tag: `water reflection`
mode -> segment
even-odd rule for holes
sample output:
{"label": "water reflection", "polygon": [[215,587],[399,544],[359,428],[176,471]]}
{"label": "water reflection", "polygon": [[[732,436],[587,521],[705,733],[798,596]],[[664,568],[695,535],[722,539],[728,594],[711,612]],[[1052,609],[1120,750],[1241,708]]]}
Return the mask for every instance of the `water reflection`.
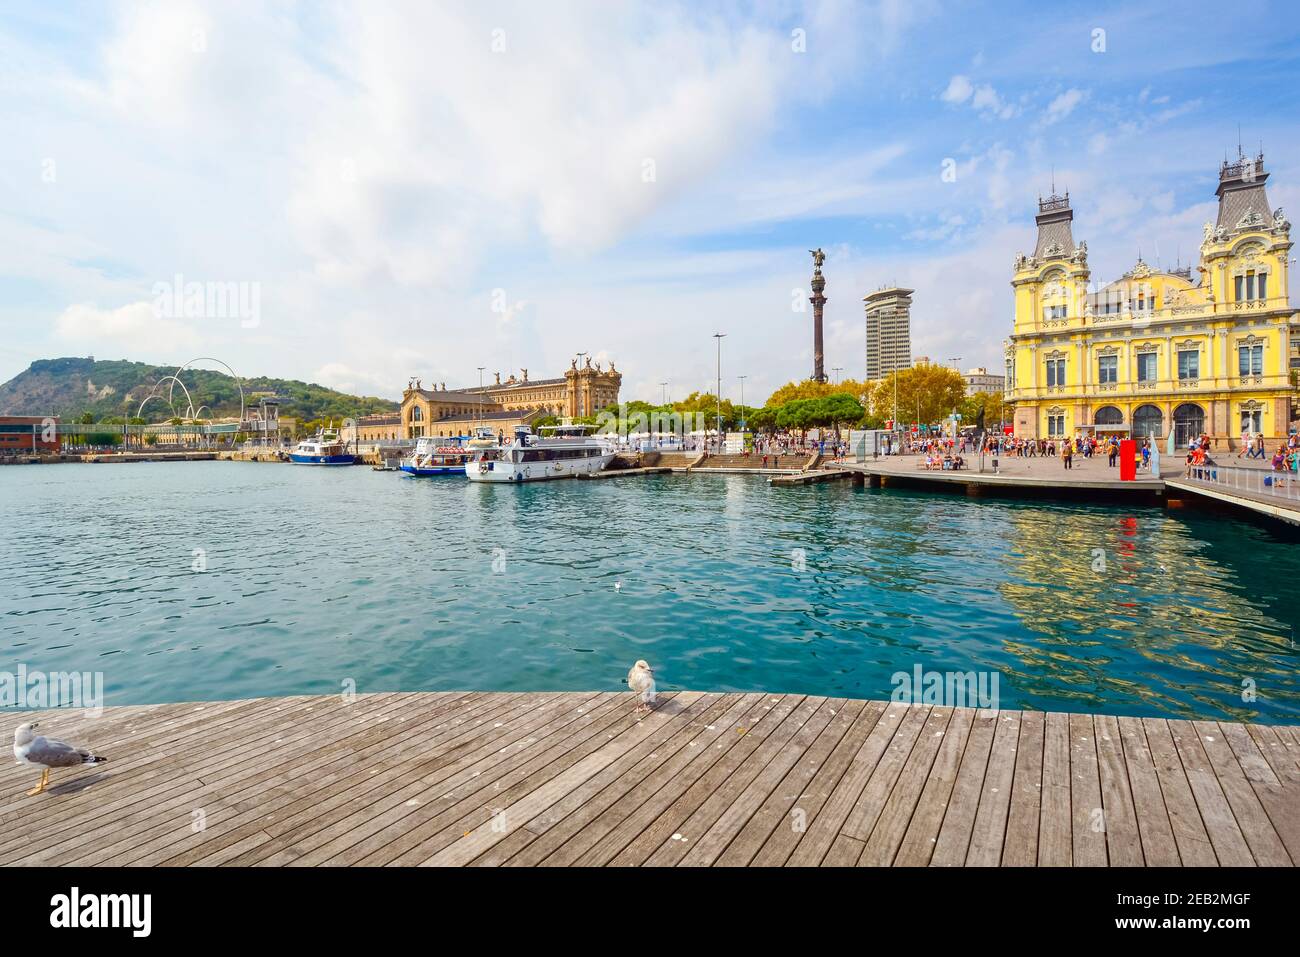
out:
{"label": "water reflection", "polygon": [[[1300,695],[1290,637],[1296,616],[1292,584],[1300,574],[1295,547],[1244,523],[1159,511],[1006,502],[833,484],[783,490],[749,476],[659,476],[604,482],[562,482],[513,487],[400,477],[367,469],[323,470],[236,463],[0,469],[0,521],[17,530],[0,553],[0,669],[105,670],[109,704],[334,691],[348,678],[361,690],[616,690],[631,660],[651,659],[665,689],[763,690],[882,698],[891,694],[893,673],[913,669],[998,671],[1003,706],[1296,722]],[[208,572],[190,572],[194,548],[206,549]],[[1246,677],[1260,688],[1257,703],[1240,700]]]}

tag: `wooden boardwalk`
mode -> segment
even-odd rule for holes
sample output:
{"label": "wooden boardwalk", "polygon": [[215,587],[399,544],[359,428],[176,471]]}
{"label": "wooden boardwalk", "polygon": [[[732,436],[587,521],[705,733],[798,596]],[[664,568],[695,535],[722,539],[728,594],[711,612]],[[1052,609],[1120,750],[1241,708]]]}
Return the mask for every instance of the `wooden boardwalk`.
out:
{"label": "wooden boardwalk", "polygon": [[[8,865],[1087,865],[1290,865],[1300,860],[1300,728],[1038,712],[984,711],[795,695],[679,693],[662,696],[656,712],[638,721],[630,693],[585,693],[409,693],[268,699],[111,708],[95,719],[72,711],[43,713],[41,731],[107,755],[109,763],[53,772],[51,790],[29,798],[39,773],[10,763],[0,773],[0,863]],[[25,719],[9,711],[6,732]]]}

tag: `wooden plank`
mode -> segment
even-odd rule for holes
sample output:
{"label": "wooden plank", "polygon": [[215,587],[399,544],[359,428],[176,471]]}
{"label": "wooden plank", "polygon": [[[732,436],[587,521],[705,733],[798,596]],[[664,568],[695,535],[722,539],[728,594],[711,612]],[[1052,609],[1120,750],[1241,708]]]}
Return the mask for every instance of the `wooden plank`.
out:
{"label": "wooden plank", "polygon": [[968,738],[977,712],[971,708],[955,708],[953,712],[934,763],[893,863],[898,866],[927,866],[930,862],[944,817],[949,805]]}
{"label": "wooden plank", "polygon": [[[491,782],[466,781],[435,800],[426,802],[417,814],[404,817],[397,834],[376,834],[375,839],[353,846],[345,853],[329,858],[332,864],[409,865],[418,863],[479,827],[490,826],[506,833],[524,828],[529,821],[512,818],[507,809],[599,750],[621,746],[642,728],[646,719],[638,717],[631,694],[612,694],[611,710],[592,712],[561,730],[551,730],[528,747],[523,747],[505,764],[494,769]],[[682,693],[659,707],[666,718],[674,719],[700,700],[699,692]],[[666,732],[672,727],[672,719],[657,723]],[[640,738],[641,743],[656,740],[655,735]]]}
{"label": "wooden plank", "polygon": [[1246,777],[1232,749],[1218,723],[1210,721],[1195,721],[1187,731],[1199,735],[1198,743],[1207,757],[1237,824],[1247,843],[1254,859],[1260,866],[1292,866],[1293,862],[1259,798]]}
{"label": "wooden plank", "polygon": [[1218,861],[1169,729],[1168,723],[1162,719],[1140,719],[1155,767],[1181,861],[1184,866],[1215,866]]}
{"label": "wooden plank", "polygon": [[870,701],[864,703],[841,740],[836,743],[829,756],[817,769],[786,814],[785,823],[775,827],[759,849],[751,862],[754,866],[781,866],[786,864],[794,850],[807,832],[809,822],[815,820],[849,769],[853,760],[888,707],[888,702]]}
{"label": "wooden plank", "polygon": [[738,718],[732,713],[727,724],[720,722],[691,741],[666,767],[672,768],[672,774],[663,779],[648,779],[636,785],[585,828],[577,833],[543,860],[546,865],[575,864],[586,866],[606,864],[631,843],[731,748],[737,746],[752,729],[772,717],[770,697],[762,694],[746,695],[743,701],[744,711]]}
{"label": "wooden plank", "polygon": [[1045,726],[1045,715],[1040,712],[1022,712],[1021,716],[1009,810],[1000,863],[1009,866],[1034,866],[1038,859],[1038,841],[1040,829]]}
{"label": "wooden plank", "polygon": [[[721,866],[743,866],[751,864],[765,846],[771,844],[774,831],[787,827],[796,835],[806,825],[810,811],[805,805],[816,784],[817,777],[831,762],[832,756],[854,726],[864,709],[865,702],[835,698],[831,703],[829,723],[781,782],[771,790],[768,796],[715,863]],[[829,786],[823,792],[829,795]]]}
{"label": "wooden plank", "polygon": [[1136,811],[1123,751],[1123,744],[1117,718],[1107,715],[1094,715],[1093,720],[1095,741],[1098,758],[1108,860],[1111,866],[1143,866],[1144,858]]}
{"label": "wooden plank", "polygon": [[1259,739],[1253,733],[1257,728],[1222,721],[1219,726],[1293,862],[1300,861],[1300,771],[1285,756],[1274,751],[1282,746],[1273,729],[1262,726]]}
{"label": "wooden plank", "polygon": [[[110,764],[60,775],[50,793],[30,799],[31,768],[0,765],[0,863],[141,865],[468,864],[902,865],[1003,864],[1291,865],[1300,860],[1300,729],[1284,726],[963,709],[760,694],[669,693],[656,713],[638,720],[627,692],[549,694],[456,692],[325,696],[109,708],[99,716],[61,712],[44,716],[54,732],[109,754]],[[190,828],[196,807],[206,813],[206,827]]]}
{"label": "wooden plank", "polygon": [[967,866],[995,866],[1000,863],[1012,793],[1012,786],[1017,759],[1021,712],[1009,711],[999,713],[987,771],[980,794],[965,862]]}
{"label": "wooden plank", "polygon": [[1141,720],[1130,717],[1120,717],[1118,724],[1124,760],[1131,788],[1143,858],[1146,865],[1163,867],[1178,866],[1181,861],[1154,760]]}
{"label": "wooden plank", "polygon": [[893,739],[897,730],[911,710],[909,705],[892,702],[886,706],[818,814],[814,817],[787,861],[788,866],[817,866],[829,851],[881,758]]}
{"label": "wooden plank", "polygon": [[777,789],[819,738],[845,703],[844,699],[807,699],[805,706],[816,704],[816,710],[790,740],[746,786],[733,796],[728,796],[728,791],[734,791],[741,780],[734,774],[715,797],[725,803],[725,809],[710,828],[688,848],[680,863],[689,866],[713,865],[720,858],[771,794]]}
{"label": "wooden plank", "polygon": [[1255,861],[1209,761],[1201,746],[1197,732],[1189,721],[1166,721],[1184,772],[1219,863],[1226,866],[1252,866]]}
{"label": "wooden plank", "polygon": [[322,802],[299,800],[295,817],[267,828],[273,840],[257,850],[255,861],[260,865],[297,863],[317,859],[319,849],[341,837],[354,834],[359,818],[363,820],[428,796],[463,776],[487,775],[504,760],[503,754],[554,720],[557,715],[578,716],[614,703],[603,695],[552,695],[539,702],[525,696],[520,710],[498,717],[490,734],[459,726],[448,727],[447,737],[431,750],[422,750],[414,757],[419,763],[405,773],[385,774],[359,780],[351,787]]}
{"label": "wooden plank", "polygon": [[821,866],[832,867],[850,867],[855,866],[865,845],[860,841],[841,833],[836,838],[823,861]]}
{"label": "wooden plank", "polygon": [[966,860],[993,743],[999,724],[1000,710],[978,710],[975,715],[948,806],[931,857],[931,866],[962,866]]}
{"label": "wooden plank", "polygon": [[618,865],[647,863],[658,867],[678,864],[752,779],[816,713],[825,700],[820,698],[802,698],[780,707],[786,711],[779,723],[762,734],[754,734],[721,759],[653,824],[612,861]]}
{"label": "wooden plank", "polygon": [[[22,860],[52,864],[88,861],[104,843],[135,847],[126,824],[158,825],[161,809],[184,804],[184,821],[176,821],[168,828],[190,827],[191,811],[205,809],[205,804],[194,801],[195,793],[208,793],[200,781],[205,773],[219,778],[223,770],[249,755],[264,756],[280,746],[274,735],[281,720],[294,721],[320,707],[314,699],[299,699],[286,710],[239,711],[205,736],[201,723],[188,728],[181,740],[172,744],[185,757],[189,774],[178,777],[160,752],[152,750],[140,756],[124,755],[120,765],[110,760],[111,776],[71,796],[60,795],[57,809],[48,815],[42,834],[24,843]],[[299,732],[303,741],[310,741],[315,729],[305,727]],[[251,747],[246,743],[250,734],[260,738],[260,744]],[[85,838],[86,829],[93,828],[93,837]]]}
{"label": "wooden plank", "polygon": [[902,842],[942,744],[953,714],[951,707],[934,707],[930,712],[872,830],[862,854],[858,860],[859,866],[888,866],[892,863]]}
{"label": "wooden plank", "polygon": [[[746,724],[749,711],[766,699],[762,694],[717,696],[710,710],[680,726],[670,738],[649,740],[564,797],[544,813],[475,860],[475,864],[494,862],[499,857],[511,866],[569,863],[590,849],[667,784],[678,779],[696,756],[716,750],[716,741],[732,741],[727,732]],[[628,770],[626,763],[633,760],[637,762]],[[520,851],[515,847],[527,843]]]}
{"label": "wooden plank", "polygon": [[538,863],[578,832],[590,833],[594,819],[640,783],[672,776],[667,764],[703,732],[717,729],[717,724],[728,725],[732,715],[738,718],[744,709],[744,696],[734,693],[704,696],[682,713],[668,737],[648,739],[567,795],[545,812],[514,831],[504,840],[474,860],[473,866],[520,866]]}
{"label": "wooden plank", "polygon": [[841,828],[841,832],[864,843],[868,840],[932,710],[932,706],[913,704],[908,707],[908,711],[875,768]]}
{"label": "wooden plank", "polygon": [[1050,867],[1067,867],[1073,864],[1072,780],[1070,770],[1070,719],[1068,713],[1050,712],[1045,715],[1038,849],[1038,865]]}
{"label": "wooden plank", "polygon": [[1280,782],[1284,784],[1300,783],[1300,765],[1294,760],[1281,736],[1281,729],[1272,726],[1248,725],[1245,730]]}
{"label": "wooden plank", "polygon": [[1106,824],[1096,744],[1091,716],[1086,714],[1071,714],[1069,719],[1070,737],[1072,832],[1072,853],[1074,866],[1106,866],[1108,860],[1105,833]]}
{"label": "wooden plank", "polygon": [[[668,707],[656,710],[623,736],[625,740],[602,748],[565,771],[525,797],[503,808],[502,812],[511,820],[523,823],[544,811],[575,787],[593,776],[616,759],[619,753],[639,740],[648,737],[672,720],[672,713]],[[504,833],[488,828],[479,828],[422,862],[422,866],[451,866],[469,863],[504,837]]]}
{"label": "wooden plank", "polygon": [[[309,839],[344,813],[349,802],[412,777],[412,771],[439,767],[468,748],[473,741],[490,743],[520,731],[518,723],[538,710],[538,704],[525,695],[476,695],[462,711],[417,718],[415,723],[428,725],[415,741],[404,737],[363,741],[358,749],[329,747],[324,756],[328,763],[309,775],[291,767],[275,782],[269,807],[274,813],[257,820],[243,819],[231,836],[244,847],[232,857],[217,844],[209,844],[226,861],[243,865],[264,862],[280,852],[286,853],[274,863],[292,863],[297,843]],[[242,843],[239,829],[246,835],[263,832],[269,839],[252,846]]]}
{"label": "wooden plank", "polygon": [[[100,856],[124,863],[157,864],[173,860],[179,863],[194,863],[229,844],[226,834],[247,819],[255,830],[262,831],[274,814],[275,803],[269,797],[276,785],[292,776],[319,783],[314,767],[330,753],[352,753],[361,742],[387,739],[406,723],[397,721],[412,705],[404,696],[395,695],[379,709],[361,717],[351,708],[339,707],[331,714],[314,716],[301,737],[288,733],[263,751],[249,752],[237,741],[230,750],[227,767],[215,773],[213,785],[204,785],[155,805],[181,814],[180,828],[169,813],[136,813],[123,821],[121,844],[130,844],[129,852],[116,847],[101,849]],[[198,830],[189,827],[189,813],[198,801],[205,808],[206,826]]]}

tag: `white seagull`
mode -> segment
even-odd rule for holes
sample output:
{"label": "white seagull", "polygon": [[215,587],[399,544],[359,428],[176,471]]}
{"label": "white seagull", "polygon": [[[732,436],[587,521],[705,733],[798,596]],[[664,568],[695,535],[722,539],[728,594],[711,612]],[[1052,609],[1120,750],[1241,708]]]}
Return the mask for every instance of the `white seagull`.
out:
{"label": "white seagull", "polygon": [[629,672],[627,678],[627,682],[630,689],[639,695],[638,711],[648,711],[652,709],[656,699],[656,687],[652,669],[645,660],[638,660]]}
{"label": "white seagull", "polygon": [[18,763],[44,767],[38,787],[26,793],[33,796],[41,793],[46,789],[51,768],[106,762],[107,758],[96,756],[90,752],[80,750],[64,742],[36,735],[33,730],[39,723],[33,722],[19,726],[14,733],[13,752]]}

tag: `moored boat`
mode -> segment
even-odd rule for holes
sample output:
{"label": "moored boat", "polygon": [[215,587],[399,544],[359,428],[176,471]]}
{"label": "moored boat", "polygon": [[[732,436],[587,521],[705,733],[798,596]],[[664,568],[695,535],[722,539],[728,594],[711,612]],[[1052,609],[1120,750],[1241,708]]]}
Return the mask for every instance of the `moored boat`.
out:
{"label": "moored boat", "polygon": [[347,444],[340,439],[337,429],[324,428],[313,437],[300,441],[289,454],[290,463],[305,465],[354,465],[357,457],[347,450]]}
{"label": "moored boat", "polygon": [[402,459],[400,465],[400,470],[413,476],[427,477],[465,475],[465,463],[469,453],[456,438],[441,440],[431,437],[420,437],[417,442],[412,454]]}
{"label": "moored boat", "polygon": [[588,435],[585,426],[567,426],[545,427],[554,434],[548,437],[537,437],[528,426],[520,426],[515,428],[512,442],[474,449],[466,468],[466,475],[471,481],[520,483],[572,477],[602,471],[614,456],[613,449],[606,443]]}

